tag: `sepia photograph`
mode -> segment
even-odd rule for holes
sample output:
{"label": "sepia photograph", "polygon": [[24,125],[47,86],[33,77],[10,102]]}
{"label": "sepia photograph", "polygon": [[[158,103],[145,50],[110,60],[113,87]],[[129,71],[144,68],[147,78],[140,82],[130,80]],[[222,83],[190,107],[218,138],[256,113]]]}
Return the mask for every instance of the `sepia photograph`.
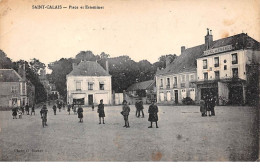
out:
{"label": "sepia photograph", "polygon": [[7,162],[160,162],[259,162],[259,132],[260,38],[260,0],[98,0],[0,0],[0,162]]}

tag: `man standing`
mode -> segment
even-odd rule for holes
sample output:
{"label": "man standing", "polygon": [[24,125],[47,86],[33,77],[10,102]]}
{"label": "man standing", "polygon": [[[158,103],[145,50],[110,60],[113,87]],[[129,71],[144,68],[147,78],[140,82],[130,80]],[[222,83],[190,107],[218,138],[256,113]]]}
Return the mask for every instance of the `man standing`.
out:
{"label": "man standing", "polygon": [[137,117],[140,117],[140,112],[142,112],[142,118],[144,118],[144,114],[143,109],[144,109],[142,99],[139,103],[139,116]]}
{"label": "man standing", "polygon": [[70,105],[68,101],[67,110],[70,116],[71,105]]}
{"label": "man standing", "polygon": [[[81,120],[78,122],[83,122],[83,108],[79,105],[77,112],[78,114],[78,118]],[[76,107],[75,106],[75,108],[76,108]]]}
{"label": "man standing", "polygon": [[29,115],[29,107],[28,103],[26,103],[25,110],[27,115]]}
{"label": "man standing", "polygon": [[56,110],[57,108],[55,104],[53,106],[54,115],[56,115]]}
{"label": "man standing", "polygon": [[104,109],[103,98],[102,100],[101,98],[100,103],[98,106],[98,110],[97,111],[99,114],[99,124],[101,124],[101,117],[103,121],[103,124],[105,124],[104,121],[105,114]]}
{"label": "man standing", "polygon": [[139,117],[140,115],[139,104],[138,99],[135,104],[136,110],[136,117]]}
{"label": "man standing", "polygon": [[35,116],[35,105],[33,103],[31,110],[31,116],[32,114],[33,112]]}
{"label": "man standing", "polygon": [[154,100],[153,100],[151,105],[150,105],[148,110],[149,116],[148,121],[152,122],[151,123],[151,127],[150,125],[148,128],[152,128],[152,124],[154,121],[156,124],[156,128],[159,128],[157,124],[158,120],[158,116],[157,112],[158,114],[158,109],[157,105],[154,104]]}
{"label": "man standing", "polygon": [[58,104],[59,113],[60,111],[61,113],[61,109],[62,105],[60,101]]}

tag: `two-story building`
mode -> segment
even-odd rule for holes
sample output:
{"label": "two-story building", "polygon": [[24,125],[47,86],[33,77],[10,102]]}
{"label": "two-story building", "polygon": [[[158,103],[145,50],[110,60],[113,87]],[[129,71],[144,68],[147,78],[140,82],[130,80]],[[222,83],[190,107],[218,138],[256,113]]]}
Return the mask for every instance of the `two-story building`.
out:
{"label": "two-story building", "polygon": [[196,60],[197,58],[202,55],[206,45],[201,45],[185,49],[184,45],[181,48],[181,54],[171,63],[169,63],[169,59],[166,59],[166,69],[157,70],[155,80],[156,78],[157,101],[158,103],[171,104],[177,104],[182,103],[183,98],[190,97],[194,102],[198,101],[196,93],[196,86],[193,82],[197,79]]}
{"label": "two-story building", "polygon": [[26,79],[25,74],[25,65],[19,65],[18,72],[12,69],[0,69],[0,107],[11,107],[14,105],[20,106],[24,106],[27,103],[32,106],[35,102],[35,88],[33,84],[28,80]]}
{"label": "two-story building", "polygon": [[220,105],[223,105],[227,103],[234,104],[242,104],[247,103],[246,98],[248,97],[247,92],[251,88],[248,88],[249,84],[250,77],[255,78],[249,74],[253,72],[252,66],[259,64],[260,50],[260,44],[255,40],[244,33],[239,34],[229,37],[213,41],[212,33],[208,31],[205,37],[206,48],[202,55],[197,59],[197,83],[198,93],[199,99],[206,95],[212,95],[216,97]]}
{"label": "two-story building", "polygon": [[106,70],[100,65],[96,62],[90,61],[81,61],[77,66],[74,62],[73,66],[73,70],[67,75],[67,102],[72,103],[80,104],[82,105],[86,105],[99,104],[100,100],[103,99],[103,103],[106,104],[112,104],[112,92],[111,75],[109,75],[108,68],[108,62],[106,62]]}

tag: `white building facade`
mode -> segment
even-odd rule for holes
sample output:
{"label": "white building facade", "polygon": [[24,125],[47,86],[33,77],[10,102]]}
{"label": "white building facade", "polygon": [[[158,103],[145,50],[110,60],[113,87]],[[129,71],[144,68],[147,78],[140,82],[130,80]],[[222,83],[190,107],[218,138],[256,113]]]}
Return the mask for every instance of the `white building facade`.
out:
{"label": "white building facade", "polygon": [[111,75],[96,62],[86,61],[81,61],[78,66],[73,65],[73,71],[69,74],[67,76],[67,102],[71,104],[73,103],[77,104],[86,105],[99,104],[100,100],[103,99],[103,103],[106,104],[112,104],[112,92]]}

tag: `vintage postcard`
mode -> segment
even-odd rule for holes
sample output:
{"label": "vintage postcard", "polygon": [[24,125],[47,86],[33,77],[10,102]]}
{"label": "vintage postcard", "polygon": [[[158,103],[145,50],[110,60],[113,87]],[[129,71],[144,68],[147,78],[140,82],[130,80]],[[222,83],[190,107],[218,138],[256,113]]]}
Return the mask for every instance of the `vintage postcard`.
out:
{"label": "vintage postcard", "polygon": [[180,161],[208,162],[259,161],[259,87],[260,39],[260,0],[254,0],[101,0],[0,0],[0,161],[5,162],[134,162],[175,162]]}

